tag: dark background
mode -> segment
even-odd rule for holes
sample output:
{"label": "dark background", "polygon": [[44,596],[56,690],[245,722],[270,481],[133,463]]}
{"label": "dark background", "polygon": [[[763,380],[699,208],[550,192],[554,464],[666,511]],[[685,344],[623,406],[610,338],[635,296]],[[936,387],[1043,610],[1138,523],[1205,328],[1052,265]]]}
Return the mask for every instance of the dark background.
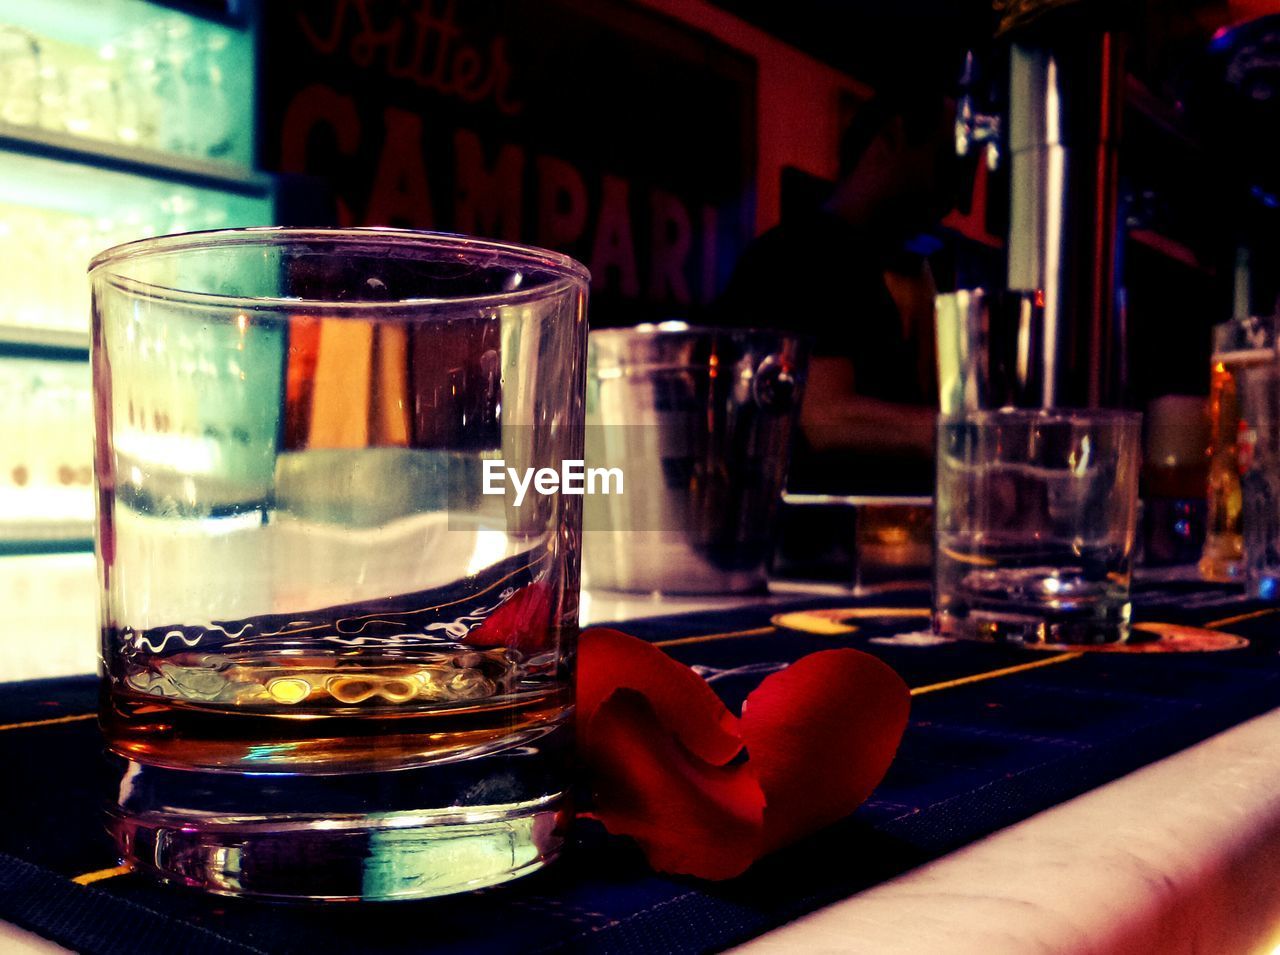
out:
{"label": "dark background", "polygon": [[[264,168],[309,176],[304,201],[286,215],[291,224],[392,224],[494,236],[554,247],[575,256],[593,270],[591,324],[600,327],[697,315],[722,287],[751,235],[823,201],[834,179],[837,136],[872,91],[910,78],[955,94],[965,50],[974,49],[985,71],[977,90],[998,111],[1004,66],[992,37],[997,18],[987,0],[716,0],[712,3],[618,0],[263,0],[259,157]],[[1124,11],[1131,25],[1121,159],[1121,306],[1130,357],[1125,402],[1137,408],[1159,394],[1206,392],[1210,329],[1241,307],[1264,315],[1274,309],[1280,247],[1277,97],[1257,99],[1273,78],[1265,43],[1237,43],[1232,19],[1268,11],[1267,0],[1118,0],[1093,6]],[[989,175],[971,161],[958,209],[920,242],[941,288],[1003,285],[1008,195],[1007,161]],[[799,79],[787,72],[787,58],[740,39],[759,30],[812,61]],[[1233,302],[1237,248],[1256,249],[1248,303]],[[460,50],[472,72],[472,94],[461,95],[453,79]],[[327,38],[338,21],[332,51],[319,50],[303,28]],[[823,68],[849,78],[843,90],[821,81]],[[433,24],[420,51],[414,33],[424,14]],[[738,19],[722,30],[705,26],[723,13]],[[440,24],[450,33],[439,74]],[[401,75],[415,59],[426,82]],[[1247,85],[1237,80],[1242,63],[1252,70]]]}

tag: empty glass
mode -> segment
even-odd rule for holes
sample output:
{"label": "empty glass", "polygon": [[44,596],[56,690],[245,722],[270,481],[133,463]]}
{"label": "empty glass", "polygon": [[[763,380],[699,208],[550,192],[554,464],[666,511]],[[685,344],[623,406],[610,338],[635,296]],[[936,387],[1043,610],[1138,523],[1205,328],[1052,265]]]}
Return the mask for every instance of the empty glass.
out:
{"label": "empty glass", "polygon": [[1129,597],[1136,524],[1141,415],[1133,412],[1093,410],[1005,410],[941,419],[938,426],[934,600],[934,628],[944,635],[1025,643],[1098,643],[1127,639],[1130,614]]}

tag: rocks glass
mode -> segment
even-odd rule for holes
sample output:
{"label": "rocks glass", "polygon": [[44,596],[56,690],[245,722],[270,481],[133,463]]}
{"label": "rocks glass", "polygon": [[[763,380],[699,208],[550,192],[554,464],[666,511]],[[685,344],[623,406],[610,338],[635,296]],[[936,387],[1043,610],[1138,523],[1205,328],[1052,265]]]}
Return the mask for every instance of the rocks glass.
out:
{"label": "rocks glass", "polygon": [[1023,643],[1102,643],[1127,640],[1130,614],[1130,588],[1135,540],[1141,416],[1132,412],[1097,410],[1026,410],[1004,409],[941,419],[938,425],[934,597],[934,627],[943,635]]}
{"label": "rocks glass", "polygon": [[493,884],[542,867],[561,847],[572,703],[571,664],[578,619],[580,498],[535,494],[521,504],[482,492],[485,459],[538,468],[582,457],[587,273],[567,257],[532,248],[408,231],[255,229],[170,236],[117,246],[91,263],[99,568],[102,591],[102,724],[114,768],[109,825],[126,860],[167,880],[229,894],[344,899],[413,899]]}

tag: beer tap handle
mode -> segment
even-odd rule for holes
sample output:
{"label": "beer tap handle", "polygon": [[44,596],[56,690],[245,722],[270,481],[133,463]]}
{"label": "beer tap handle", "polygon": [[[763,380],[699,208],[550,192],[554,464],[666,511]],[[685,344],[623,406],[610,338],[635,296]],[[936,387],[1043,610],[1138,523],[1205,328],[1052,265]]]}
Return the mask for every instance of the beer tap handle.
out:
{"label": "beer tap handle", "polygon": [[983,147],[988,170],[995,171],[1000,165],[1001,118],[997,113],[980,112],[974,92],[977,85],[978,70],[974,53],[971,49],[966,54],[964,67],[960,80],[960,94],[956,104],[955,136],[957,156],[966,157],[979,147]]}

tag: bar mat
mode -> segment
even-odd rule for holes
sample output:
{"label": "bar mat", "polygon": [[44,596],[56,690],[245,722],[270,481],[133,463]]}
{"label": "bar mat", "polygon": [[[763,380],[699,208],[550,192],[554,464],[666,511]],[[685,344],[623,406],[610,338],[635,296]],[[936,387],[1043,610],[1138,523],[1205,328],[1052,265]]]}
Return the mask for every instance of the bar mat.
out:
{"label": "bar mat", "polygon": [[[739,879],[715,884],[654,875],[632,847],[589,823],[577,826],[572,851],[550,869],[505,886],[438,900],[362,905],[245,902],[156,885],[119,870],[100,822],[97,773],[102,753],[95,720],[96,681],[89,677],[7,684],[0,698],[0,758],[11,774],[0,792],[0,917],[76,950],[92,953],[428,953],[549,952],[661,953],[718,951],[918,865],[1280,705],[1280,606],[1246,601],[1231,587],[1175,583],[1139,588],[1135,595],[1138,620],[1218,630],[1246,637],[1249,645],[1225,652],[1152,654],[1050,653],[911,637],[925,625],[928,592],[903,590],[872,598],[815,601],[631,621],[620,628],[653,641],[703,674],[734,709],[764,676],[809,652],[837,646],[855,646],[885,659],[916,689],[911,721],[895,764],[872,798],[849,819],[763,861]],[[770,621],[783,610],[855,609],[856,628],[779,628]]]}

